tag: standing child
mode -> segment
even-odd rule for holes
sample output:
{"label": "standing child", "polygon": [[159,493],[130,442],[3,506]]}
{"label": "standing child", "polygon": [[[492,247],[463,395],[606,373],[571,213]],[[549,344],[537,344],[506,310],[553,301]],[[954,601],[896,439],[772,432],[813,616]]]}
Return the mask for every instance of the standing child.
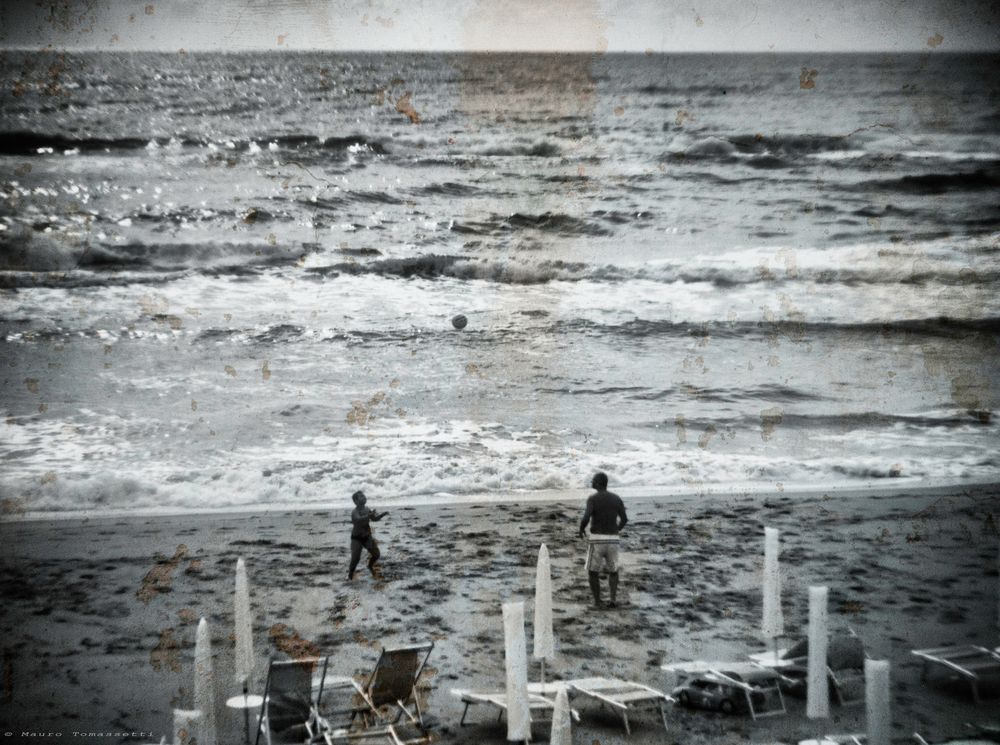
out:
{"label": "standing child", "polygon": [[379,513],[366,507],[366,495],[361,491],[357,491],[351,496],[356,506],[351,515],[352,524],[351,543],[351,560],[349,570],[348,579],[352,580],[361,556],[362,547],[369,552],[368,567],[373,576],[377,576],[375,566],[380,557],[380,551],[372,533],[370,522],[380,520],[388,514],[388,512]]}

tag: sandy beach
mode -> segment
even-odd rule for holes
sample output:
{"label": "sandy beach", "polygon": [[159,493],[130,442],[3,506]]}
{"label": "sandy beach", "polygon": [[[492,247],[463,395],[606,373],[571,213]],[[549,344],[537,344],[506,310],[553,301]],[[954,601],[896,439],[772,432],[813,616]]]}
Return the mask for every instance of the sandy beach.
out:
{"label": "sandy beach", "polygon": [[[627,499],[631,520],[623,546],[623,607],[593,611],[583,567],[584,543],[575,536],[584,496],[575,502],[398,507],[377,528],[385,563],[380,581],[364,573],[346,582],[348,508],[336,511],[3,522],[4,742],[153,742],[171,730],[171,708],[191,706],[195,629],[200,616],[211,624],[223,742],[236,743],[242,739],[242,720],[221,703],[239,691],[232,675],[233,578],[237,557],[246,559],[251,586],[256,656],[262,674],[268,658],[329,653],[333,675],[355,675],[370,669],[381,646],[431,639],[436,643],[425,679],[441,742],[504,742],[506,731],[491,711],[472,709],[467,726],[459,727],[462,705],[450,692],[455,688],[497,689],[504,679],[501,601],[525,599],[529,645],[537,546],[546,543],[552,556],[558,660],[550,669],[551,677],[617,676],[668,690],[671,683],[661,664],[694,659],[736,659],[763,648],[760,633],[763,526],[781,529],[785,626],[791,637],[805,632],[808,585],[828,584],[831,630],[855,629],[872,657],[892,661],[894,733],[902,743],[916,730],[933,739],[961,732],[965,722],[996,722],[996,708],[974,705],[965,686],[924,685],[910,649],[952,643],[997,643],[997,486],[811,496],[792,494]],[[576,699],[583,717],[574,734],[575,742],[666,742],[683,744],[792,742],[822,732],[863,732],[864,707],[831,707],[830,721],[807,721],[802,700],[788,698],[789,714],[754,722],[748,717],[672,708],[666,734],[655,714],[634,716],[632,737],[627,739],[617,719]],[[145,737],[80,736],[86,733],[143,732]],[[544,742],[547,727],[538,724],[534,736]]]}

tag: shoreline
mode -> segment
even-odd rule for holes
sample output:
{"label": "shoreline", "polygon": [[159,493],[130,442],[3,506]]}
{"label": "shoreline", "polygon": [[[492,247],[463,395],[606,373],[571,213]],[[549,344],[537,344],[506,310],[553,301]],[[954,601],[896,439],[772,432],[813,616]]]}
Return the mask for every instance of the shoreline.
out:
{"label": "shoreline", "polygon": [[[978,491],[1000,490],[1000,478],[993,480],[948,481],[930,482],[925,479],[888,478],[859,483],[844,483],[822,486],[791,484],[778,488],[770,484],[758,486],[744,482],[700,485],[697,491],[688,486],[642,486],[611,489],[627,502],[639,500],[684,503],[697,499],[760,499],[792,497],[810,498],[825,495],[851,499]],[[346,492],[344,499],[328,502],[259,504],[196,508],[147,508],[99,510],[21,511],[9,506],[0,515],[0,523],[82,521],[140,518],[168,518],[190,516],[228,516],[235,517],[272,514],[329,512],[333,510],[348,509],[350,501]],[[592,489],[579,488],[523,491],[495,491],[460,494],[433,493],[425,495],[371,497],[381,506],[397,508],[409,507],[420,508],[486,504],[550,504],[585,501]]]}

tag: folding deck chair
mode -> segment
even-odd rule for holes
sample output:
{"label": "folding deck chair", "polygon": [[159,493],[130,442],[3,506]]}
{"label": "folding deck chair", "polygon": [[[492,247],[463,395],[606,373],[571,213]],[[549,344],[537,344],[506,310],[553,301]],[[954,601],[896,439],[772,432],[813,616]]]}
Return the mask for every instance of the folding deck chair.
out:
{"label": "folding deck chair", "polygon": [[[830,639],[827,652],[827,672],[831,690],[840,706],[861,705],[865,700],[865,683],[864,664],[866,657],[863,641],[851,630],[848,634],[835,634]],[[803,664],[807,665],[807,657]]]}
{"label": "folding deck chair", "polygon": [[[309,658],[284,661],[270,660],[255,743],[259,744],[263,733],[267,745],[281,745],[294,743],[313,742],[321,738],[321,725],[316,703],[322,698],[329,658]],[[314,695],[314,676],[318,673],[318,686]]]}
{"label": "folding deck chair", "polygon": [[327,745],[344,742],[381,741],[395,745],[399,745],[402,741],[398,733],[392,725],[381,724],[377,727],[369,726],[369,722],[356,720],[358,703],[363,701],[362,687],[351,677],[333,679],[334,685],[327,684],[322,687],[323,694],[319,695],[316,700],[318,726],[321,739]]}
{"label": "folding deck chair", "polygon": [[941,666],[969,681],[975,703],[982,703],[979,687],[980,682],[986,677],[1000,677],[1000,646],[992,650],[984,647],[973,645],[964,645],[920,650],[913,650],[912,654],[923,660],[922,680],[926,680],[932,665]]}
{"label": "folding deck chair", "polygon": [[828,665],[827,670],[830,687],[840,706],[859,705],[865,703],[865,678],[864,669],[850,668],[835,670]]}
{"label": "folding deck chair", "polygon": [[[830,637],[827,652],[827,674],[831,692],[840,706],[862,704],[865,699],[864,661],[866,656],[862,640],[852,631],[848,633],[835,634]],[[789,692],[801,695],[805,690],[805,678],[808,661],[808,640],[803,640],[787,649],[778,650],[777,659],[774,652],[769,652],[747,655],[754,664],[781,672]]]}
{"label": "folding deck chair", "polygon": [[[390,725],[386,730],[396,743],[424,743],[429,739],[416,687],[434,645],[432,641],[420,644],[383,650],[365,684],[356,688],[363,705],[354,708],[351,717],[352,722],[359,715],[366,728],[380,723]],[[395,727],[405,715],[408,724],[421,730],[417,738],[401,739]],[[386,709],[395,710],[395,717],[391,719],[382,712]]]}
{"label": "folding deck chair", "polygon": [[594,677],[567,681],[568,692],[581,694],[602,704],[610,706],[621,714],[626,732],[631,735],[628,714],[644,706],[659,708],[664,727],[669,729],[664,704],[675,701],[671,696],[639,683],[610,678]]}

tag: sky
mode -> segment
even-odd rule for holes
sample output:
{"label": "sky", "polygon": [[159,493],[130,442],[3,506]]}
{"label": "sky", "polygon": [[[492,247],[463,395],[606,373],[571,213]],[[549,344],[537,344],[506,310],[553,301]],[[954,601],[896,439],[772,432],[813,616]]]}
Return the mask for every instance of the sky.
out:
{"label": "sky", "polygon": [[4,0],[0,5],[0,48],[29,48],[186,51],[207,50],[387,50],[623,52],[764,51],[941,51],[1000,50],[1000,3],[989,0],[723,0]]}

